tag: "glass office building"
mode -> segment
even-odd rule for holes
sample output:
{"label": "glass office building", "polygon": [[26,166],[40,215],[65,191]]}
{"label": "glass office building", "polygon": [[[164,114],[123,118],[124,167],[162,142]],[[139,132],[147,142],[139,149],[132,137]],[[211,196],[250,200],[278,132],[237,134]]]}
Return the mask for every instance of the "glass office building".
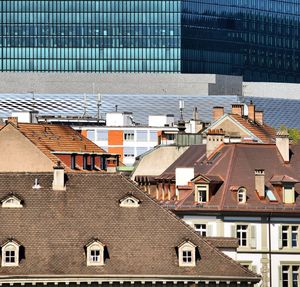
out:
{"label": "glass office building", "polygon": [[148,0],[54,1],[17,1],[0,1],[0,52],[1,58],[0,71],[116,72],[192,73],[211,73],[233,75],[243,75],[245,81],[261,81],[300,82],[300,69],[299,65],[300,51],[300,2],[289,0]]}

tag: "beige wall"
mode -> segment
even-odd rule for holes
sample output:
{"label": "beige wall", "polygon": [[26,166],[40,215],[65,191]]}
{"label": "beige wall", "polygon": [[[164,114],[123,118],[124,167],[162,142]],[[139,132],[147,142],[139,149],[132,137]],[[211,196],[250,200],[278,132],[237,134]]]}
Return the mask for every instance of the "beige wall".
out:
{"label": "beige wall", "polygon": [[222,129],[224,130],[226,134],[240,135],[242,137],[249,137],[249,134],[248,134],[236,124],[231,121],[232,120],[226,119],[224,121],[219,124],[213,126],[215,127],[212,128],[217,129]]}
{"label": "beige wall", "polygon": [[0,131],[0,172],[34,172],[53,171],[53,163],[33,144],[22,134],[15,128],[10,125],[8,125]]}

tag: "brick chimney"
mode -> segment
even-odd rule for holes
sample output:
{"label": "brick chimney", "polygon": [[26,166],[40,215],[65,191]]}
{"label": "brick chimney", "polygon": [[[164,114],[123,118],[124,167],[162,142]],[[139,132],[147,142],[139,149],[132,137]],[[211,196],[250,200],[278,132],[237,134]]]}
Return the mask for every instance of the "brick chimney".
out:
{"label": "brick chimney", "polygon": [[258,194],[260,198],[265,198],[265,174],[264,169],[255,169],[255,187],[256,191]]}
{"label": "brick chimney", "polygon": [[116,157],[110,156],[112,157],[107,158],[107,172],[109,172],[113,173],[117,171],[118,162],[118,158]]}
{"label": "brick chimney", "polygon": [[17,127],[18,125],[18,117],[8,117],[7,119],[7,123],[11,123]]}
{"label": "brick chimney", "polygon": [[62,166],[60,161],[58,161],[56,166],[53,167],[53,180],[52,187],[54,191],[62,191],[66,190],[65,182],[65,178],[64,167]]}
{"label": "brick chimney", "polygon": [[222,129],[216,129],[214,130],[208,130],[207,136],[206,139],[206,153],[208,159],[212,153],[213,154],[216,149],[221,145],[222,145],[224,141],[225,133]]}
{"label": "brick chimney", "polygon": [[277,132],[276,137],[276,146],[285,163],[288,163],[290,159],[289,156],[289,135],[286,129],[285,130],[281,130]]}
{"label": "brick chimney", "polygon": [[251,100],[248,106],[248,119],[254,122],[255,122],[255,106],[252,101],[253,100]]}
{"label": "brick chimney", "polygon": [[222,117],[224,114],[224,107],[216,106],[214,107],[213,108],[213,121],[215,121]]}
{"label": "brick chimney", "polygon": [[232,104],[232,114],[237,114],[241,116],[245,115],[244,114],[244,105],[242,104]]}
{"label": "brick chimney", "polygon": [[255,122],[261,125],[265,124],[264,123],[264,115],[263,111],[255,111]]}

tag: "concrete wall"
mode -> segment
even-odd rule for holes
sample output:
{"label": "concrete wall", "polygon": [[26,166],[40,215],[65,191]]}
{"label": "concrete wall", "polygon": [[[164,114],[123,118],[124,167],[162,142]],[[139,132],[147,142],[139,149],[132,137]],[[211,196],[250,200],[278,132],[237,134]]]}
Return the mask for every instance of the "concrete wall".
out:
{"label": "concrete wall", "polygon": [[238,77],[209,74],[153,74],[139,73],[141,74],[125,73],[121,74],[115,73],[100,74],[96,73],[31,73],[27,72],[23,73],[5,73],[0,73],[0,93],[27,93],[32,91],[36,93],[86,93],[91,94],[95,93],[110,94],[144,94],[195,95],[241,95],[242,83],[242,77]]}
{"label": "concrete wall", "polygon": [[0,131],[0,144],[1,148],[0,157],[0,172],[40,172],[53,171],[53,164],[51,160],[46,157],[43,153],[14,127],[9,124]]}

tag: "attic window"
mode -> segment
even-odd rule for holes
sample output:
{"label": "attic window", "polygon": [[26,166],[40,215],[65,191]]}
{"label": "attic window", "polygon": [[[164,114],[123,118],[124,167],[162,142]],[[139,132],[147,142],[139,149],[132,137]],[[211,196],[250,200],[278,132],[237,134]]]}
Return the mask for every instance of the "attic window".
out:
{"label": "attic window", "polygon": [[22,208],[23,206],[22,201],[15,196],[11,195],[12,196],[7,197],[1,201],[2,207],[5,208]]}
{"label": "attic window", "polygon": [[100,242],[96,240],[94,240],[86,246],[87,248],[87,266],[100,266],[104,265],[104,245]]}
{"label": "attic window", "polygon": [[17,242],[13,241],[9,241],[3,245],[2,248],[2,261],[1,266],[4,267],[12,267],[19,266],[19,249],[20,245]]}
{"label": "attic window", "polygon": [[140,203],[140,200],[135,197],[131,195],[130,195],[120,200],[120,206],[123,207],[139,207]]}
{"label": "attic window", "polygon": [[291,204],[291,203],[295,203],[295,191],[294,184],[288,183],[284,183],[283,186],[283,202]]}
{"label": "attic window", "polygon": [[205,203],[209,201],[209,185],[207,184],[197,184],[196,187],[196,194],[195,192],[196,197],[196,199],[195,197],[196,202],[201,203]]}
{"label": "attic window", "polygon": [[187,241],[183,243],[178,247],[179,259],[179,266],[184,267],[192,267],[196,265],[196,247],[192,242],[188,241]]}
{"label": "attic window", "polygon": [[238,203],[246,203],[246,189],[242,187],[238,189],[237,194],[237,199]]}

